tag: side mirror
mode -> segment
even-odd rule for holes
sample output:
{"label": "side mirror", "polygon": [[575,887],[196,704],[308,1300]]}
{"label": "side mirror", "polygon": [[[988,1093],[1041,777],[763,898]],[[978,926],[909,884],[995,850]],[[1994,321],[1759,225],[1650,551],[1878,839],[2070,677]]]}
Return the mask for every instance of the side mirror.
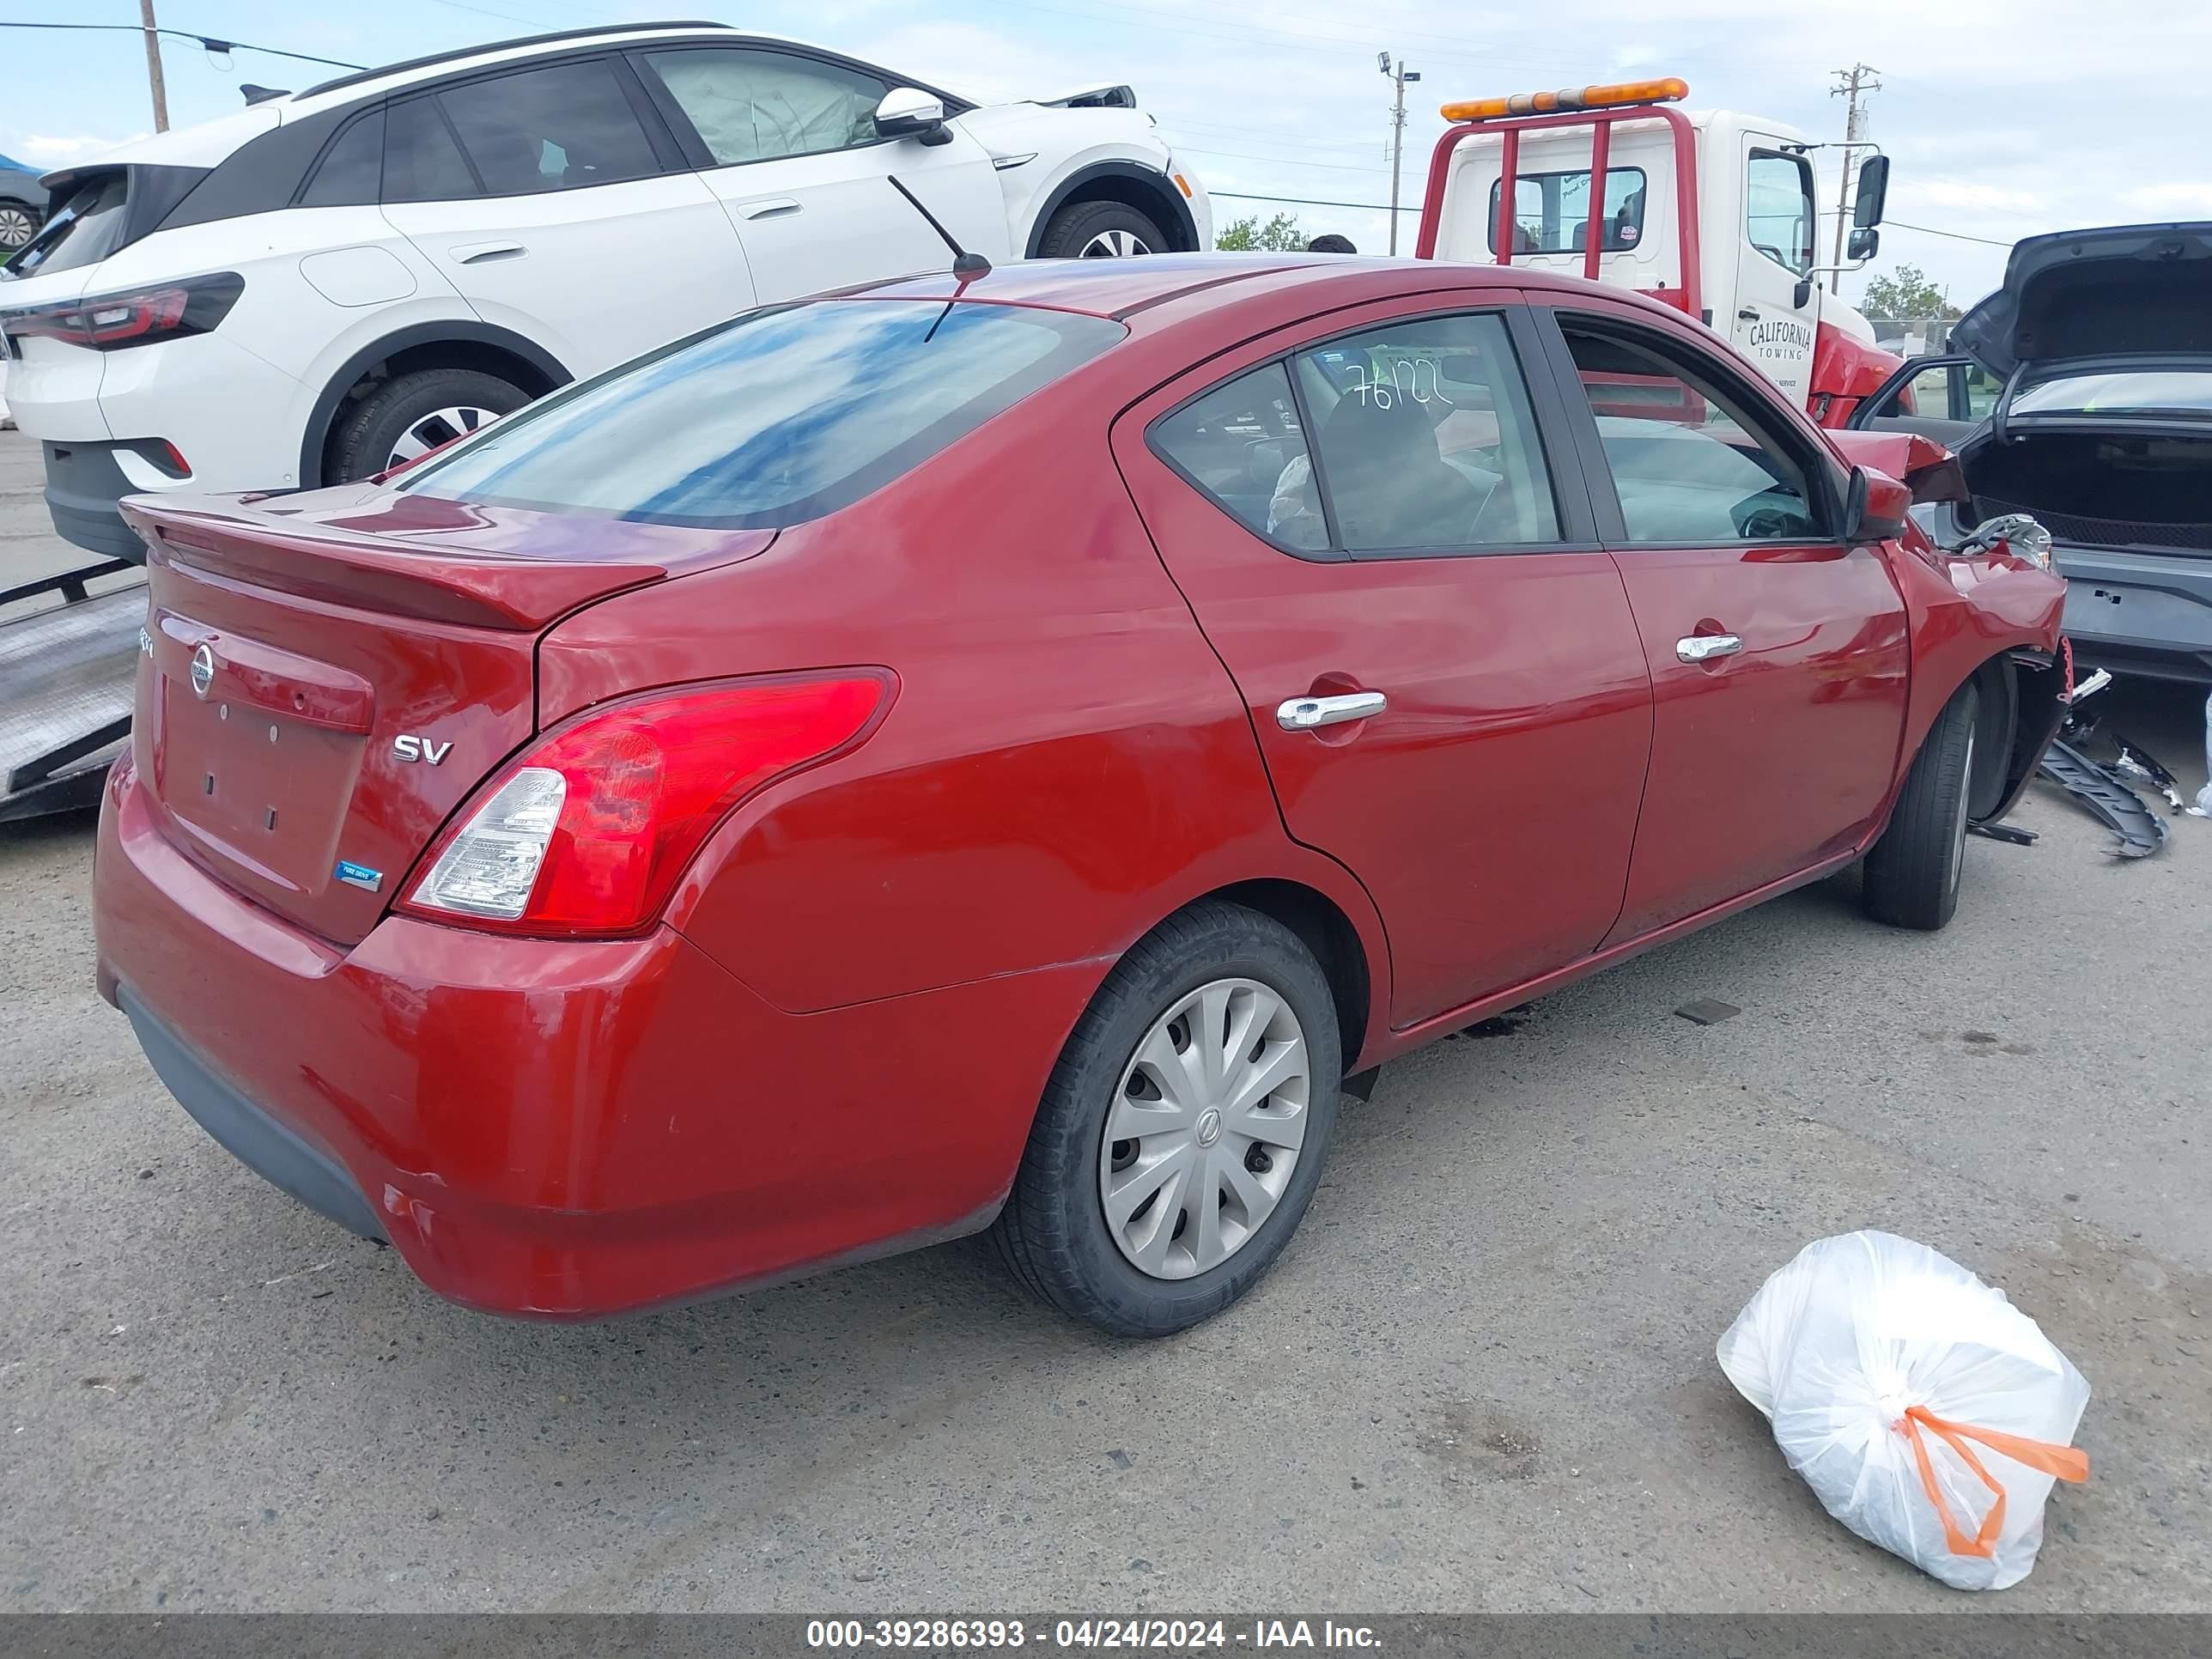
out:
{"label": "side mirror", "polygon": [[1903,534],[1912,494],[1906,485],[1884,473],[1863,466],[1853,466],[1847,489],[1844,515],[1844,541],[1850,546],[1893,539]]}
{"label": "side mirror", "polygon": [[1854,226],[1863,229],[1878,226],[1883,220],[1890,162],[1887,156],[1877,154],[1868,158],[1861,163],[1858,169],[1853,220]]}
{"label": "side mirror", "polygon": [[1809,276],[1802,276],[1797,282],[1793,295],[1793,307],[1801,311],[1808,304],[1813,295],[1814,285]]}
{"label": "side mirror", "polygon": [[1851,229],[1847,242],[1847,256],[1856,262],[1871,259],[1878,251],[1880,241],[1880,231],[1873,227]]}
{"label": "side mirror", "polygon": [[887,94],[878,105],[873,118],[874,129],[880,138],[917,137],[927,145],[948,142],[951,135],[945,131],[945,109],[938,95],[913,88],[896,88]]}

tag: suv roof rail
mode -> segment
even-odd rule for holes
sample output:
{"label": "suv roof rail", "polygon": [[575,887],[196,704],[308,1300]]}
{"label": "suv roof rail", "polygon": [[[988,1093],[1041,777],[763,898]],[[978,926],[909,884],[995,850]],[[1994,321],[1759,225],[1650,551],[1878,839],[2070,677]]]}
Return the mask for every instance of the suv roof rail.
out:
{"label": "suv roof rail", "polygon": [[735,31],[735,26],[712,20],[679,20],[593,26],[489,42],[366,70],[316,84],[295,95],[302,99],[365,83],[391,75],[465,59],[495,52],[595,37],[677,28],[691,28]]}

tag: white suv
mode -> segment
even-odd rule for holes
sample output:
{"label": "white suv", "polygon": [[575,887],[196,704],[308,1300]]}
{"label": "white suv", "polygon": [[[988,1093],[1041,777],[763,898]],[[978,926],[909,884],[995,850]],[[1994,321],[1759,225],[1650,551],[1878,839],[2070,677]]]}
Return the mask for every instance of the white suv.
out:
{"label": "white suv", "polygon": [[372,475],[550,390],[754,305],[946,265],[945,233],[989,260],[1204,249],[1212,244],[1211,205],[1122,86],[1099,87],[1054,100],[981,106],[830,52],[706,23],[573,30],[358,73],[155,137],[46,178],[58,210],[0,277],[0,341],[15,420],[44,444],[49,507],[63,536],[103,554],[143,556],[114,507],[129,492],[305,489]]}

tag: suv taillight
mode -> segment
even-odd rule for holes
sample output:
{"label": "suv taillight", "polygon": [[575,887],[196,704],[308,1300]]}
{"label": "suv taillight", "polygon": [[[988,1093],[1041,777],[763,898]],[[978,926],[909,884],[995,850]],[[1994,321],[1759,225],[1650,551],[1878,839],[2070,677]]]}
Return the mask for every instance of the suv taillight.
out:
{"label": "suv taillight", "polygon": [[0,315],[0,328],[15,338],[47,337],[106,350],[210,331],[228,315],[242,292],[245,282],[237,273],[224,272],[122,293],[58,303]]}
{"label": "suv taillight", "polygon": [[523,935],[609,938],[639,933],[656,921],[685,868],[710,834],[740,801],[769,781],[827,758],[860,742],[891,697],[896,682],[886,670],[855,669],[820,676],[782,676],[708,684],[645,695],[587,713],[545,736],[494,776],[426,857],[427,868],[398,908],[422,918]]}

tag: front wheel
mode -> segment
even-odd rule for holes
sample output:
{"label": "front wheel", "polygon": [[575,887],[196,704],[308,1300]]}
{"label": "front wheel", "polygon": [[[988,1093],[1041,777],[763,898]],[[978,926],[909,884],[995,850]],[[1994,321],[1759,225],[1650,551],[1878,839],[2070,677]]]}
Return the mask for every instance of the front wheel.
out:
{"label": "front wheel", "polygon": [[1170,245],[1154,221],[1141,212],[1118,202],[1097,201],[1070,204],[1056,211],[1039,242],[1039,257],[1095,258],[1136,256],[1170,251]]}
{"label": "front wheel", "polygon": [[993,1231],[1012,1273],[1042,1299],[1117,1336],[1162,1336],[1195,1324],[1235,1301],[1266,1272],[1298,1224],[1317,1185],[1336,1110],[1341,1069],[1336,1007],[1322,969],[1298,938],[1273,920],[1227,902],[1206,902],[1178,914],[1137,944],[1116,966],[1076,1028],[1048,1085],[1010,1196]]}
{"label": "front wheel", "polygon": [[1955,912],[1964,859],[1979,694],[1971,683],[1961,689],[1936,719],[1912,764],[1888,825],[1863,862],[1863,898],[1870,916],[1891,925],[1933,932],[1945,926]]}

